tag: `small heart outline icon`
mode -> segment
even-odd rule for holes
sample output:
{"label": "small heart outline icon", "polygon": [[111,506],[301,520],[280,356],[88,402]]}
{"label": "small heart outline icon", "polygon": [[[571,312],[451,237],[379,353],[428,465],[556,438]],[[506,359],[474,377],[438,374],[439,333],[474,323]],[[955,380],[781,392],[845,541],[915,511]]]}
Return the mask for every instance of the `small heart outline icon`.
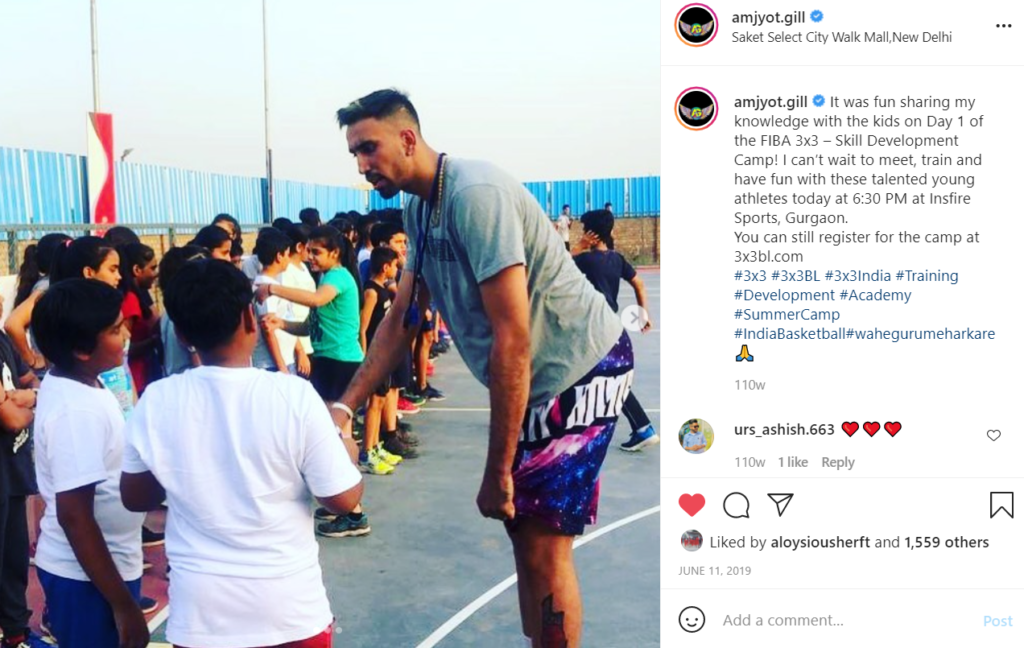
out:
{"label": "small heart outline icon", "polygon": [[842,427],[843,431],[847,433],[851,437],[856,433],[859,428],[859,424],[855,422],[843,422]]}
{"label": "small heart outline icon", "polygon": [[893,437],[901,430],[902,426],[900,422],[887,422],[884,427],[887,432]]}
{"label": "small heart outline icon", "polygon": [[1001,436],[1001,430],[987,430],[987,436],[993,441],[998,440]]}
{"label": "small heart outline icon", "polygon": [[701,494],[690,495],[685,493],[679,497],[678,502],[683,511],[692,517],[696,515],[699,511],[703,509],[706,503],[704,496]]}
{"label": "small heart outline icon", "polygon": [[872,437],[878,432],[881,426],[878,422],[865,422],[863,426],[865,431]]}

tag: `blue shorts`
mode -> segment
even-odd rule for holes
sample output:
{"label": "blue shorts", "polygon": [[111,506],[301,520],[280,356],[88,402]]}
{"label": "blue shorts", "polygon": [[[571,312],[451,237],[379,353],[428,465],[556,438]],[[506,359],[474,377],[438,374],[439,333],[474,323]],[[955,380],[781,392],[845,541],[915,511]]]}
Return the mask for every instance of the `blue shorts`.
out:
{"label": "blue shorts", "polygon": [[[61,648],[118,648],[120,642],[111,606],[91,581],[80,581],[57,576],[37,567],[38,576],[44,590],[48,612],[48,626]],[[141,595],[141,578],[126,583],[131,594],[137,601]]]}

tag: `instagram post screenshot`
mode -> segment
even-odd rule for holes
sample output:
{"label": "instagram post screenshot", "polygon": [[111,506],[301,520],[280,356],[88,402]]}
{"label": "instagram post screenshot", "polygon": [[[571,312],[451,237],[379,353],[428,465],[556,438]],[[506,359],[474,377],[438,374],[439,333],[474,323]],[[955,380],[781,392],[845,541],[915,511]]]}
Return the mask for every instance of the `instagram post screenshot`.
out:
{"label": "instagram post screenshot", "polygon": [[1021,308],[1012,295],[1020,240],[1020,174],[1024,129],[1016,116],[1024,56],[1019,11],[1009,3],[824,3],[803,6],[749,2],[661,3],[661,157],[665,300],[660,313],[663,392],[669,395],[662,431],[660,562],[662,645],[879,646],[1020,646],[1024,640],[1024,569],[1019,559],[1024,448],[1016,415],[1021,381],[1007,354],[1019,338]]}
{"label": "instagram post screenshot", "polygon": [[[0,0],[0,648],[235,648],[656,646],[676,641],[659,622],[665,577],[664,532],[677,528],[678,504],[664,519],[665,466],[677,461],[680,408],[663,428],[661,393],[669,356],[663,353],[662,248],[724,282],[732,262],[701,258],[704,242],[662,236],[662,149],[677,133],[662,123],[661,9],[655,2],[557,2],[196,0]],[[1011,176],[997,149],[1014,136],[993,105],[1014,83],[977,72],[962,77],[974,110],[937,113],[947,118],[985,116],[992,147],[971,140],[977,188],[951,183],[939,190],[983,201],[996,174]],[[989,385],[973,410],[948,411],[942,427],[964,461],[980,461],[969,427],[997,424]],[[693,154],[689,203],[726,177],[725,143]],[[1008,234],[988,231],[975,211],[958,233],[981,229],[982,244],[963,240],[947,250],[989,258]],[[767,410],[734,419],[704,399],[706,443],[723,426],[761,424]],[[937,349],[901,346],[957,381],[965,370]],[[901,493],[923,511],[972,506],[969,492],[942,505],[918,491]],[[960,291],[982,300],[981,278],[951,261],[940,270],[961,274]],[[696,391],[670,380],[670,402],[696,407]],[[710,292],[687,301],[701,319],[719,311]],[[793,424],[827,424],[812,407],[786,411]],[[751,156],[775,155],[782,175],[788,150],[742,148]],[[727,379],[768,381],[777,396],[783,377],[747,373]],[[1002,538],[966,527],[959,532],[1001,548]],[[694,365],[676,356],[668,365],[708,372],[711,354]],[[889,411],[847,408],[830,416],[885,416]],[[981,550],[959,556],[987,570]],[[711,623],[726,610],[703,602]],[[747,341],[761,366],[767,349]],[[990,311],[947,299],[948,308]],[[900,409],[906,429],[922,424]],[[694,212],[676,207],[677,226]],[[851,494],[837,487],[832,506]],[[996,447],[1009,459],[1012,439]]]}

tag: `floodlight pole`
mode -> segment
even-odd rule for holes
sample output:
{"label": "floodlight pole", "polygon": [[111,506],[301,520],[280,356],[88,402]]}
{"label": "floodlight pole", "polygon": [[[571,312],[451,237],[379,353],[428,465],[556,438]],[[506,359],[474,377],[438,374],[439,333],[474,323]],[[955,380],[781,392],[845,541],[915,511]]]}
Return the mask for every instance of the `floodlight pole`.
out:
{"label": "floodlight pole", "polygon": [[264,118],[267,188],[267,209],[265,213],[265,222],[270,223],[274,218],[274,196],[272,162],[272,153],[269,135],[269,97],[267,39],[267,1],[263,0],[262,6],[263,10],[263,73],[264,95]]}
{"label": "floodlight pole", "polygon": [[99,73],[98,52],[97,25],[97,19],[96,0],[90,0],[91,20],[91,37],[92,59],[93,108],[94,113],[100,113]]}

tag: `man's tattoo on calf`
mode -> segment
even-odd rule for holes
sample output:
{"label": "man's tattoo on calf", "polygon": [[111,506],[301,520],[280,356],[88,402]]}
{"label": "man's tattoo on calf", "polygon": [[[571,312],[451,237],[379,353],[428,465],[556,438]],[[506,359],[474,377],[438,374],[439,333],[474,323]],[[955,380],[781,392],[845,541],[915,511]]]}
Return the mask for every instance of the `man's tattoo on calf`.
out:
{"label": "man's tattoo on calf", "polygon": [[553,594],[546,596],[542,603],[541,636],[540,641],[542,648],[567,648],[568,644],[564,628],[564,612],[556,612],[554,609]]}

